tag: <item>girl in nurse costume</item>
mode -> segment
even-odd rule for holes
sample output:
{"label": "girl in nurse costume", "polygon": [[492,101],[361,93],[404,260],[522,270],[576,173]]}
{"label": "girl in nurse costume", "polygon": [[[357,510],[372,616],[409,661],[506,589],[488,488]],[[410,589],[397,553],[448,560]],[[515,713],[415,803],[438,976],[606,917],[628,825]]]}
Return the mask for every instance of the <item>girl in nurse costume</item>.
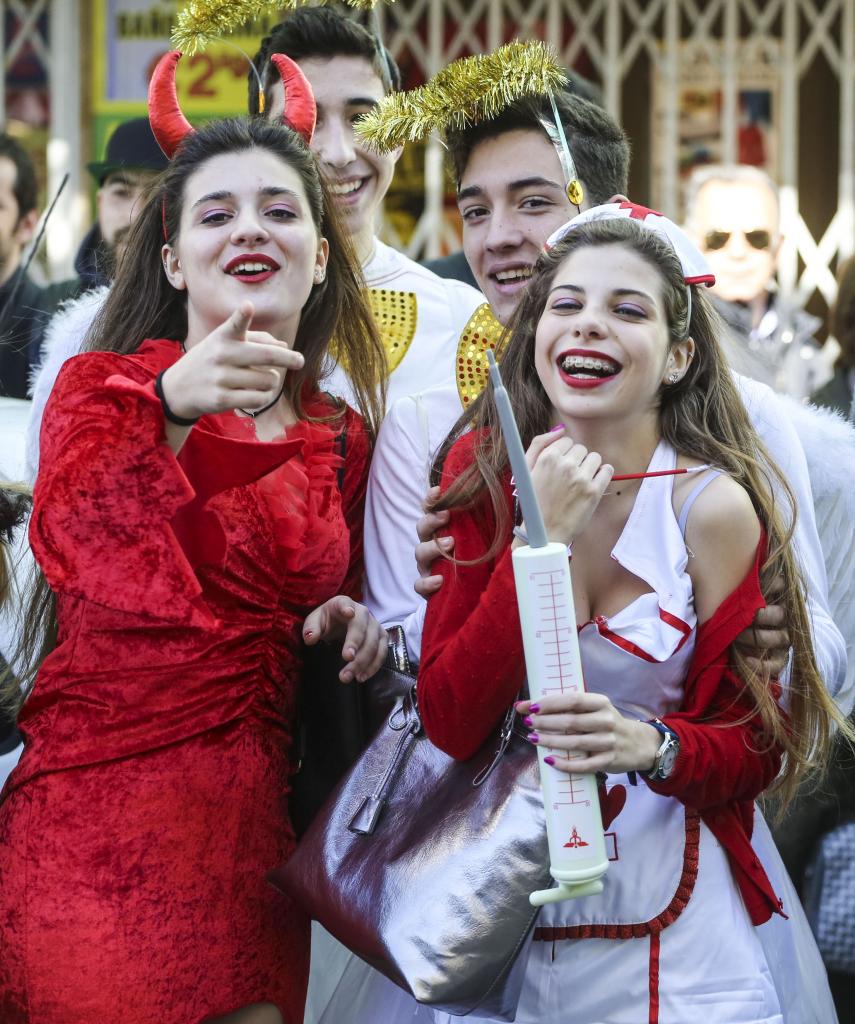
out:
{"label": "girl in nurse costume", "polygon": [[[573,585],[587,693],[517,705],[533,743],[547,745],[554,771],[607,773],[601,797],[610,861],[602,894],[544,907],[526,952],[528,965],[517,1024],[688,1024],[825,1024],[836,1019],[817,949],[754,800],[773,786],[785,801],[811,763],[823,764],[836,713],[813,663],[802,589],[789,544],[792,510],[772,503],[767,457],[738,397],[717,343],[717,322],[698,285],[713,281],[702,258],[675,226],[659,215],[627,203],[596,208],[580,216],[554,237],[511,327],[501,363],[550,539],[572,546]],[[511,564],[514,518],[512,484],[492,398],[487,391],[462,420],[440,453],[442,508],[450,509],[455,558],[433,567],[445,580],[428,607],[418,691],[428,738],[454,757],[467,759],[479,748],[519,692],[525,672]],[[777,579],[793,647],[789,677],[783,685],[746,661],[733,641],[763,603],[761,585]],[[394,995],[348,1020],[423,1020],[426,1012]],[[645,479],[616,482],[611,477],[645,470]]]}

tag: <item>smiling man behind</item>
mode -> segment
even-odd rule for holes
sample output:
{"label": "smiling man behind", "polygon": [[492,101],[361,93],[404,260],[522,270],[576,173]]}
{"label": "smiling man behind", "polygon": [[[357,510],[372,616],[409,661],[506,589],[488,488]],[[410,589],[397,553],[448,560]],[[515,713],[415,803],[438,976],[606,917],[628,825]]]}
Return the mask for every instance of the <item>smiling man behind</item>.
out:
{"label": "smiling man behind", "polygon": [[[479,331],[469,331],[469,355],[484,357],[485,348],[494,345],[502,326],[509,322],[530,279],[534,265],[548,236],[578,212],[569,200],[558,152],[544,129],[542,120],[552,118],[551,104],[546,96],[517,100],[495,118],[446,136],[462,221],[463,251],[489,304],[478,319]],[[402,625],[410,658],[418,661],[426,604],[414,594],[416,525],[428,485],[427,468],[438,448],[480,385],[470,386],[453,362],[446,367],[447,385],[428,389],[393,405],[384,423],[373,458],[366,511],[366,598],[382,623]],[[601,107],[577,96],[561,92],[555,99],[584,191],[583,210],[626,192],[630,150],[625,133]]]}
{"label": "smiling man behind", "polygon": [[[254,61],[264,88],[263,111],[255,74],[249,75],[249,113],[278,119],[283,110],[283,87],[270,57],[279,52],[295,60],[310,83],[317,105],[317,123],[311,146],[337,202],[338,209],[361,264],[387,354],[390,372],[387,401],[390,406],[396,399],[451,380],[459,339],[475,309],[484,301],[482,295],[464,283],[442,279],[377,238],[375,230],[382,203],[391,182],[400,150],[379,155],[358,142],[353,131],[354,122],[401,84],[397,66],[377,38],[351,19],[329,8],[302,8],[289,16],[264,39]],[[328,380],[329,390],[350,400],[350,388],[345,371],[337,365]]]}

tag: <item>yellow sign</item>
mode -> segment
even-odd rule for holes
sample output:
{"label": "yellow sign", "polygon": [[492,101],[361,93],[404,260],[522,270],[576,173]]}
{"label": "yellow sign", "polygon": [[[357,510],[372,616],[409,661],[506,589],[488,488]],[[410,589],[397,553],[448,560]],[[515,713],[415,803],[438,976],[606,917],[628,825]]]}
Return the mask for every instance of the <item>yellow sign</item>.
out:
{"label": "yellow sign", "polygon": [[[148,83],[157,61],[172,48],[170,35],[175,15],[180,6],[179,0],[162,0],[158,4],[147,0],[96,0],[94,7],[92,52],[93,106],[96,115],[109,114],[119,119],[145,114]],[[179,101],[187,116],[209,117],[245,114],[247,110],[247,77],[250,71],[250,58],[257,50],[261,40],[282,17],[282,12],[274,12],[255,20],[226,40],[212,42],[203,53],[183,58],[178,67],[177,82]]]}

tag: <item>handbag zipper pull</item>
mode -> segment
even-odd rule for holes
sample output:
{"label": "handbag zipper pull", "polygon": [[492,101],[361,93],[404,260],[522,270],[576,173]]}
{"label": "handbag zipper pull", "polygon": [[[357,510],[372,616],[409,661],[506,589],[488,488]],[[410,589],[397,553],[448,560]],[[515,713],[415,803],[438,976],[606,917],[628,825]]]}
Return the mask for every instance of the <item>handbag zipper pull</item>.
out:
{"label": "handbag zipper pull", "polygon": [[417,715],[407,725],[399,739],[390,762],[373,793],[365,798],[348,825],[350,831],[359,835],[371,835],[375,830],[384,806],[396,769],[402,762],[405,756],[421,729],[421,723]]}

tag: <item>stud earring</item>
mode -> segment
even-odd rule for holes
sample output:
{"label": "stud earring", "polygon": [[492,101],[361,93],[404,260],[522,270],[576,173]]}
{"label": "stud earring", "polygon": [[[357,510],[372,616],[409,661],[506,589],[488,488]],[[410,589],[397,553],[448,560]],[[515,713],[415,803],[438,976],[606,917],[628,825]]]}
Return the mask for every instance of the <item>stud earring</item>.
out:
{"label": "stud earring", "polygon": [[674,372],[668,375],[668,382],[673,385],[679,381],[680,377],[678,373]]}
{"label": "stud earring", "polygon": [[319,268],[316,268],[314,272],[314,280],[317,284],[323,282],[325,276],[323,271]]}

